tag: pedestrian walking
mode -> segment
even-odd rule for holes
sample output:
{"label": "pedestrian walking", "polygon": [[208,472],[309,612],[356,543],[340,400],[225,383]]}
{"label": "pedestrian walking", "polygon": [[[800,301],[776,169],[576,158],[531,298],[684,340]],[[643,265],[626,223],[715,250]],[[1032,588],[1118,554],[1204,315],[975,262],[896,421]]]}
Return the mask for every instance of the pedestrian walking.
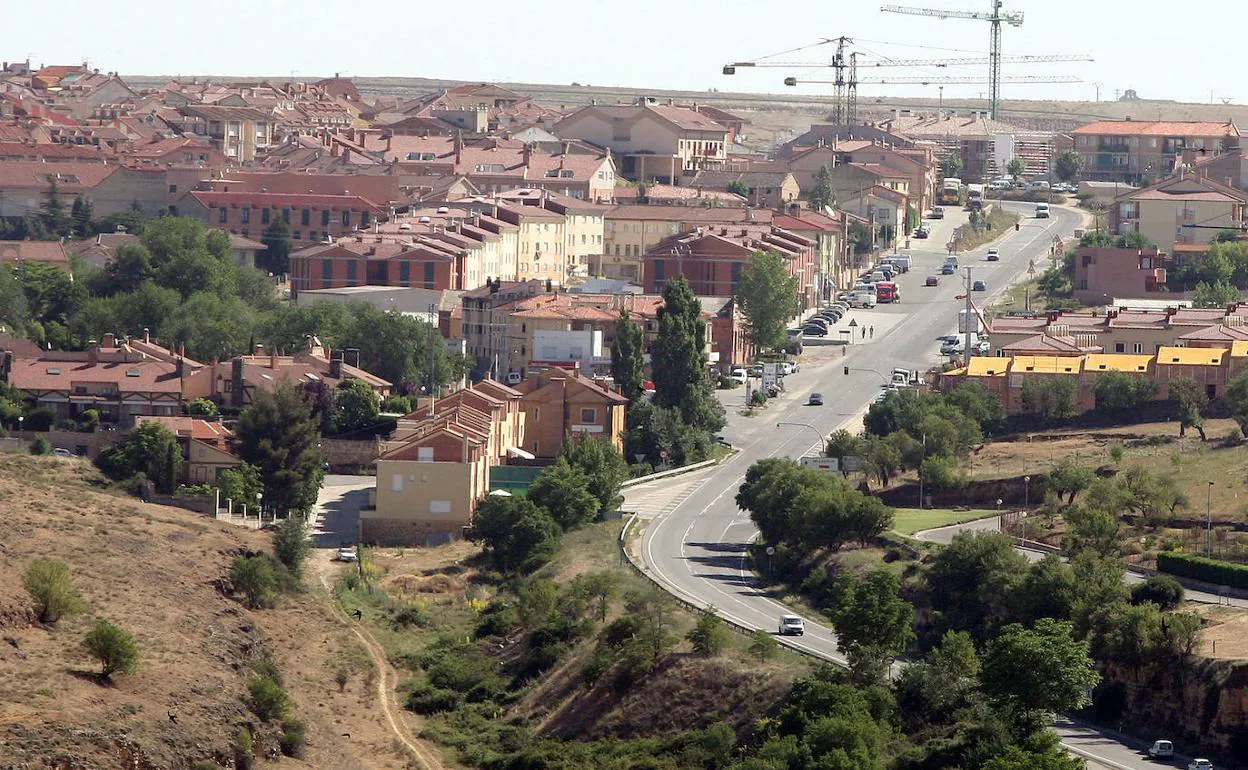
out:
{"label": "pedestrian walking", "polygon": [[869,329],[870,338],[873,339],[874,335],[874,329],[873,324]]}
{"label": "pedestrian walking", "polygon": [[862,337],[864,339],[866,339],[867,335],[867,328],[863,327],[861,331]]}

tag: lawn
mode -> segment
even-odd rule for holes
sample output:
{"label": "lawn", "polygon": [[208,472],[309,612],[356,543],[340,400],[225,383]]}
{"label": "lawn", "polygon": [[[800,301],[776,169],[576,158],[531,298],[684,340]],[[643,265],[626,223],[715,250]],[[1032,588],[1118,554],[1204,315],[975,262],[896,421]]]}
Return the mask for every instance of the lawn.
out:
{"label": "lawn", "polygon": [[974,509],[963,511],[957,511],[950,509],[896,509],[894,517],[894,531],[904,535],[912,535],[917,532],[930,529],[942,527],[996,515],[997,511],[980,509]]}

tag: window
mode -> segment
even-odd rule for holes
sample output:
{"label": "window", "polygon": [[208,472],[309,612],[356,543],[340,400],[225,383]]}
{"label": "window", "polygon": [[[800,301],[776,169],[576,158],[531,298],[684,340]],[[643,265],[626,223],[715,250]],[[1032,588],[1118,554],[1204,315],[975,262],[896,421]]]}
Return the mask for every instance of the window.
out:
{"label": "window", "polygon": [[323,209],[321,213],[321,222],[322,226],[328,226],[330,223],[330,211],[327,209]]}
{"label": "window", "polygon": [[1133,352],[1137,354],[1141,354],[1144,352],[1144,348],[1143,343],[1135,342],[1133,345]]}
{"label": "window", "polygon": [[368,225],[370,222],[370,213],[367,209],[361,212],[360,220],[362,225]]}
{"label": "window", "polygon": [[281,211],[281,215],[284,222],[289,225],[291,221],[291,209],[287,207],[283,207]]}
{"label": "window", "polygon": [[333,259],[326,258],[322,260],[322,280],[328,282],[332,280],[333,272]]}
{"label": "window", "polygon": [[294,230],[292,233],[292,240],[302,240],[302,230]]}
{"label": "window", "polygon": [[171,184],[169,185],[168,186],[168,192],[172,194],[177,192],[177,185],[175,184]]}
{"label": "window", "polygon": [[302,226],[306,226],[310,225],[310,220],[311,214],[310,209],[306,208],[302,208],[300,216],[300,223]]}
{"label": "window", "polygon": [[342,225],[345,227],[349,227],[351,224],[351,214],[350,210],[344,210],[342,213]]}
{"label": "window", "polygon": [[218,223],[226,223],[227,221],[228,213],[227,208],[223,207],[218,210]]}
{"label": "window", "polygon": [[347,278],[348,282],[353,284],[357,278],[357,267],[358,263],[354,260],[349,260],[347,263]]}
{"label": "window", "polygon": [[406,260],[399,263],[399,280],[402,285],[407,286],[410,282],[410,274],[411,262]]}
{"label": "window", "polygon": [[434,447],[418,447],[418,451],[417,462],[434,462]]}
{"label": "window", "polygon": [[242,224],[246,224],[250,223],[251,217],[251,209],[248,207],[244,207],[240,213],[240,220]]}
{"label": "window", "polygon": [[261,209],[261,223],[266,225],[270,223],[270,209],[266,207]]}
{"label": "window", "polygon": [[429,504],[429,513],[435,515],[443,515],[451,513],[451,505],[449,500],[431,500]]}
{"label": "window", "polygon": [[596,422],[596,410],[592,408],[582,408],[580,411],[580,420],[582,424],[591,424]]}
{"label": "window", "polygon": [[1126,348],[1125,343],[1119,342],[1115,344],[1115,353],[1126,353]]}
{"label": "window", "polygon": [[435,266],[433,262],[424,262],[424,278],[425,288],[433,288],[435,283]]}
{"label": "window", "polygon": [[665,280],[665,260],[654,260],[654,279],[657,281]]}
{"label": "window", "polygon": [[401,492],[403,489],[403,478],[402,474],[396,473],[397,474],[392,474],[391,487],[392,492]]}

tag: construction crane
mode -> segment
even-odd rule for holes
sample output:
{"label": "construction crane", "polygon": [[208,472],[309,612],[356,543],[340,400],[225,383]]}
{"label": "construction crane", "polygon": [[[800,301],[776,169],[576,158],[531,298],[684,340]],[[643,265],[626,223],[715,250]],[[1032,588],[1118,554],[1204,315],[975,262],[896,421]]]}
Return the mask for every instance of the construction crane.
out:
{"label": "construction crane", "polygon": [[1022,26],[1024,17],[1021,12],[1002,11],[1002,0],[989,0],[993,9],[989,12],[971,12],[892,5],[881,5],[881,11],[885,12],[932,17],[943,19],[966,19],[986,21],[990,24],[989,83],[990,105],[990,117],[995,120],[998,116],[1001,75],[1001,27],[1002,21],[1014,27]]}
{"label": "construction crane", "polygon": [[[832,122],[838,126],[856,121],[856,79],[853,68],[853,53],[846,57],[845,46],[853,42],[851,38],[842,36],[837,38],[826,38],[817,43],[797,50],[835,43],[836,51],[831,61],[814,63],[789,62],[772,60],[767,56],[759,60],[737,62],[724,65],[721,72],[725,75],[734,75],[738,67],[776,67],[789,68],[812,67],[829,67],[835,70],[835,79],[827,82],[834,84]],[[848,69],[849,77],[845,77]],[[846,93],[848,89],[849,93],[848,99]]]}
{"label": "construction crane", "polygon": [[[913,77],[883,78],[859,78],[857,84],[917,84],[921,85],[940,84],[981,84],[987,82],[983,76],[947,76],[925,77]],[[1041,83],[1080,83],[1082,79],[1072,76],[1004,76],[1001,82],[1038,84]],[[814,84],[832,82],[819,80],[801,79],[786,76],[783,83],[787,86],[795,86],[801,84]]]}
{"label": "construction crane", "polygon": [[[989,64],[989,57],[968,57],[966,58],[940,59],[903,59],[859,60],[858,65],[863,68],[901,66],[906,67],[922,67],[931,66],[940,68]],[[1092,56],[1084,54],[1073,55],[1024,55],[1000,56],[1002,63],[1038,63],[1084,61],[1094,61]],[[820,64],[812,64],[808,66],[823,66]]]}

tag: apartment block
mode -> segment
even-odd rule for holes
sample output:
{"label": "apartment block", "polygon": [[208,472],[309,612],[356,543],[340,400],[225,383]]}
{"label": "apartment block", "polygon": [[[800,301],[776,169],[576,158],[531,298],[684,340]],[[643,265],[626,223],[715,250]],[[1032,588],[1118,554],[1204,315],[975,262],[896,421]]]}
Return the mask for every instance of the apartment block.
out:
{"label": "apartment block", "polygon": [[1071,132],[1075,149],[1083,160],[1082,175],[1085,179],[1134,183],[1169,174],[1185,150],[1191,150],[1201,155],[1215,155],[1227,149],[1239,147],[1240,133],[1234,122],[1176,121],[1144,121],[1128,120],[1102,120],[1078,127]]}

